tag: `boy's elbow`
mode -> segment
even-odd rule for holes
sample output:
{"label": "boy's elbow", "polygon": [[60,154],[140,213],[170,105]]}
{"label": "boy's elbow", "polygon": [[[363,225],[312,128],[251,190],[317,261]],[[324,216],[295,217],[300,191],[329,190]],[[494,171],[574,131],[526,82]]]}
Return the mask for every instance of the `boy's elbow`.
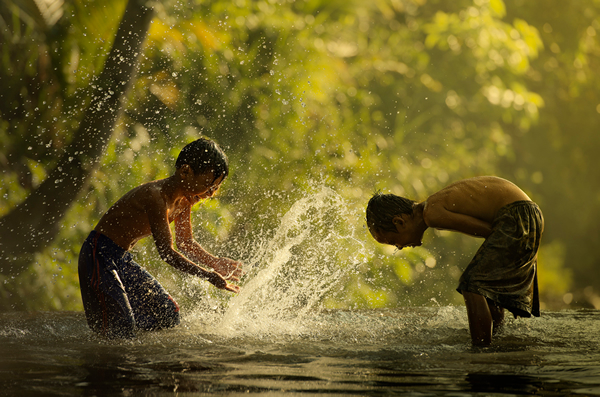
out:
{"label": "boy's elbow", "polygon": [[484,227],[483,229],[479,231],[479,237],[486,238],[487,238],[492,234],[492,230],[491,227]]}

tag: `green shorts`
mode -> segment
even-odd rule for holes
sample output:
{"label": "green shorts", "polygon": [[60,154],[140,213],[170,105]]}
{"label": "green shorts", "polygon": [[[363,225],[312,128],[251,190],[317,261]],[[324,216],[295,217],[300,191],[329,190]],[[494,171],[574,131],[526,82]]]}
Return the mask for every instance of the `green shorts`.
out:
{"label": "green shorts", "polygon": [[486,239],[460,278],[457,290],[461,292],[466,291],[482,295],[502,307],[512,312],[515,316],[528,317],[540,315],[537,276],[537,255],[544,227],[544,221],[542,213],[538,205],[530,201],[517,201],[500,209],[492,224],[492,232]]}

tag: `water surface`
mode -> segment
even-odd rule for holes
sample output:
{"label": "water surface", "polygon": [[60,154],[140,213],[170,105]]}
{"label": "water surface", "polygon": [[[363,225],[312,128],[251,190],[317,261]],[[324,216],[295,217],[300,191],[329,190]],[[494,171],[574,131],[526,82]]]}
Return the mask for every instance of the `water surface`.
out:
{"label": "water surface", "polygon": [[269,393],[273,395],[315,394],[324,395],[514,395],[526,394],[549,395],[600,395],[600,312],[593,310],[546,312],[540,318],[511,320],[489,348],[477,348],[470,345],[464,307],[424,307],[377,311],[327,311],[308,316],[294,331],[252,332],[229,329],[221,323],[203,324],[204,313],[189,314],[176,329],[141,334],[132,341],[108,341],[95,336],[87,327],[82,313],[0,314],[0,395],[160,395],[217,393],[229,395],[255,393]]}

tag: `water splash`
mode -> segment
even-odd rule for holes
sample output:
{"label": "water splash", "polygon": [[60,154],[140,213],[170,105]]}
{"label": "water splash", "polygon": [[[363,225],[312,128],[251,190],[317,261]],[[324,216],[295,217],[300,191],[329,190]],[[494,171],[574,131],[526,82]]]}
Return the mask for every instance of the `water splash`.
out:
{"label": "water splash", "polygon": [[330,188],[322,187],[316,193],[298,200],[282,218],[273,238],[258,247],[256,253],[247,263],[250,269],[249,280],[243,287],[242,292],[229,301],[229,305],[215,329],[225,336],[266,336],[276,334],[295,335],[311,331],[307,322],[311,315],[321,310],[324,298],[332,293],[334,288],[364,260],[366,251],[362,243],[354,237],[353,221],[360,218],[351,212],[343,199]]}

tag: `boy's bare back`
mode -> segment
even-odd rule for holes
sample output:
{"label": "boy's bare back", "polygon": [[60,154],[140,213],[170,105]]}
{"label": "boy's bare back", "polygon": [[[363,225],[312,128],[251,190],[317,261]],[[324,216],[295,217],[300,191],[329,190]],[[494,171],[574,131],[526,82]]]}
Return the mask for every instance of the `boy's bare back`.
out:
{"label": "boy's bare back", "polygon": [[454,230],[475,236],[486,237],[491,229],[491,224],[499,210],[503,207],[511,203],[522,200],[531,201],[529,197],[518,187],[510,181],[498,177],[484,176],[462,180],[452,184],[432,195],[426,200],[423,215],[428,226],[433,228]]}
{"label": "boy's bare back", "polygon": [[170,223],[179,212],[177,206],[181,202],[181,198],[175,202],[170,202],[169,198],[162,192],[166,179],[162,179],[143,184],[133,189],[120,198],[103,216],[97,225],[95,230],[107,236],[125,250],[131,249],[139,240],[152,234],[149,212],[154,215],[164,213],[160,218]]}

